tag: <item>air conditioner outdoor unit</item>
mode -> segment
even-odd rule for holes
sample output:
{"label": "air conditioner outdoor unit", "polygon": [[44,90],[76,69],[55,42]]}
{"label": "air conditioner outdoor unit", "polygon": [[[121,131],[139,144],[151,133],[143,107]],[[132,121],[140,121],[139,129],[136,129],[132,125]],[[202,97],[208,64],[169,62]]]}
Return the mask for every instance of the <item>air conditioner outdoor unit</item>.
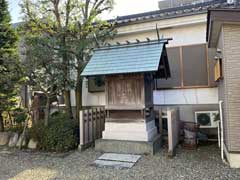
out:
{"label": "air conditioner outdoor unit", "polygon": [[236,3],[235,2],[235,0],[227,0],[227,3],[230,4]]}
{"label": "air conditioner outdoor unit", "polygon": [[217,128],[218,126],[218,117],[219,112],[217,111],[197,111],[199,112],[195,112],[195,122],[199,124],[200,124],[200,128]]}

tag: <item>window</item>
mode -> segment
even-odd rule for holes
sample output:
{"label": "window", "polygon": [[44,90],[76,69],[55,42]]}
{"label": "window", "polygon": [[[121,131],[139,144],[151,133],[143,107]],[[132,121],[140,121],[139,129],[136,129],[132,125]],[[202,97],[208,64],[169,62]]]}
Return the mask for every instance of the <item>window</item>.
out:
{"label": "window", "polygon": [[209,51],[206,44],[198,44],[194,45],[190,45],[175,47],[171,47],[167,48],[167,52],[168,56],[171,75],[171,77],[167,79],[157,79],[156,82],[157,89],[185,88],[200,87],[206,87],[215,86],[214,75],[214,70],[213,72],[214,64],[214,51]]}
{"label": "window", "polygon": [[89,77],[88,80],[88,91],[91,92],[104,92],[105,90],[105,80],[103,76],[98,76],[96,77]]}
{"label": "window", "polygon": [[207,56],[206,51],[207,49],[205,44],[201,45],[186,46],[182,47],[182,53],[183,73],[183,85],[186,86],[207,86],[208,84],[208,73]]}

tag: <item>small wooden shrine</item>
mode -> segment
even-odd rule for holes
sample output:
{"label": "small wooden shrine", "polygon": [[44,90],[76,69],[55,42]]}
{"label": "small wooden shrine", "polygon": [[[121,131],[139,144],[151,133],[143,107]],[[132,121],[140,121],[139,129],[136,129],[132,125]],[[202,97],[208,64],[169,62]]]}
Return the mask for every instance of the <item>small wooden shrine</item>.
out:
{"label": "small wooden shrine", "polygon": [[154,78],[168,78],[170,75],[168,60],[165,46],[168,42],[168,40],[158,40],[152,41],[140,42],[100,48],[94,51],[94,54],[84,70],[81,76],[94,76],[105,75],[105,90],[106,104],[105,108],[106,112],[105,129],[103,133],[103,139],[107,139],[129,141],[143,141],[147,142],[152,141],[157,134],[157,130],[155,126],[155,122],[153,114],[153,100]]}

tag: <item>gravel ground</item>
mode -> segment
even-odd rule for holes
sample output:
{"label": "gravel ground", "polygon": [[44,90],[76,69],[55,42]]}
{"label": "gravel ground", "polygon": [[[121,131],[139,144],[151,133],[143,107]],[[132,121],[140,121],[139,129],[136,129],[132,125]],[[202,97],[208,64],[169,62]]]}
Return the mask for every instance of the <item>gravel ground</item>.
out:
{"label": "gravel ground", "polygon": [[148,179],[153,180],[157,179],[172,180],[172,179],[183,180],[193,179],[200,180],[219,180],[217,179],[228,180],[233,179],[240,180],[240,169],[231,169],[222,163],[219,154],[219,150],[215,145],[205,146],[200,147],[195,151],[189,151],[178,148],[176,157],[168,159],[166,149],[163,149],[154,156],[143,156],[135,166],[131,169],[98,168],[91,165],[94,160],[102,154],[96,152],[92,149],[89,149],[83,152],[76,151],[65,154],[52,154],[40,152],[30,152],[14,150],[10,150],[6,151],[4,148],[0,148],[0,180],[14,179],[19,180],[61,180],[65,179],[67,180],[88,179],[105,180],[120,179],[124,180],[131,179]]}

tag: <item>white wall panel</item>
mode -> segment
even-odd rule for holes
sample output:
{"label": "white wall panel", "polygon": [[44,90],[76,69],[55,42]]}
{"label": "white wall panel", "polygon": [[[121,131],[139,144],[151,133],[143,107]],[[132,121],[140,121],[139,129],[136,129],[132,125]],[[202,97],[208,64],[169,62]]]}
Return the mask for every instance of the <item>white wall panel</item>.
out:
{"label": "white wall panel", "polygon": [[83,82],[82,93],[82,102],[83,106],[104,106],[105,104],[105,92],[101,92],[89,93],[88,91],[87,84],[88,84],[86,79],[84,78]]}
{"label": "white wall panel", "polygon": [[193,89],[186,89],[166,90],[160,90],[154,91],[154,105],[173,105],[192,104],[217,104],[218,102],[218,89],[216,88],[197,88]]}

